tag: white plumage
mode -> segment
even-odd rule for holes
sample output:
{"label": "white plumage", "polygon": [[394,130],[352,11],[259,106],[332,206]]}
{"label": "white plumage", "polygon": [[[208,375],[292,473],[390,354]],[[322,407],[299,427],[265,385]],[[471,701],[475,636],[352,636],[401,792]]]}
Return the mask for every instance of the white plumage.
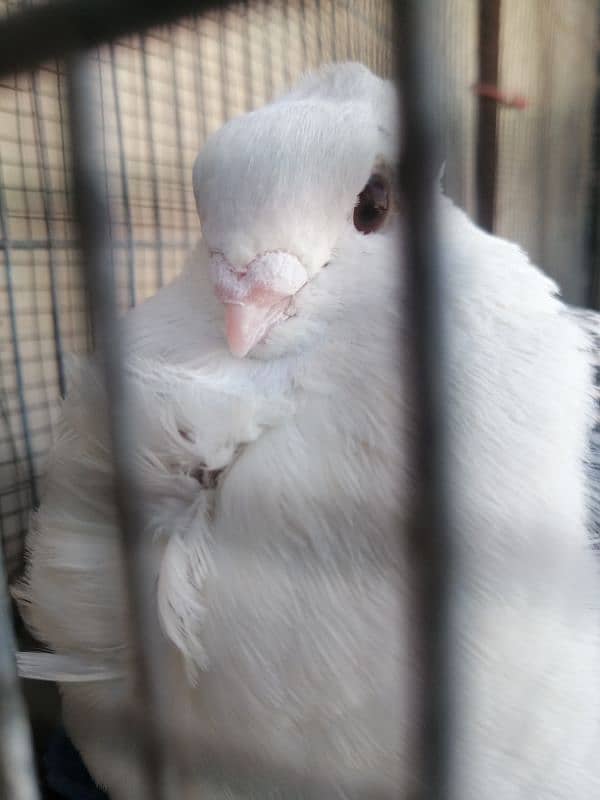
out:
{"label": "white plumage", "polygon": [[[232,121],[209,140],[194,169],[194,187],[204,235],[181,278],[125,317],[129,378],[139,403],[135,437],[156,559],[158,615],[169,643],[174,677],[173,715],[198,762],[204,747],[258,752],[307,776],[328,776],[331,797],[365,798],[364,786],[377,786],[385,796],[409,798],[415,786],[419,678],[413,619],[414,574],[401,535],[415,487],[409,456],[414,404],[405,377],[412,351],[399,258],[403,240],[402,213],[394,201],[382,228],[365,236],[353,225],[353,209],[372,172],[389,174],[395,161],[396,100],[393,88],[358,64],[327,67],[266,108]],[[459,709],[455,799],[587,800],[600,796],[600,651],[597,571],[590,545],[585,462],[594,410],[589,336],[557,296],[557,288],[516,246],[484,233],[440,196],[443,285],[453,336],[449,345],[451,464],[459,530],[460,581],[456,589]],[[29,574],[19,592],[29,625],[61,658],[72,656],[84,681],[63,683],[65,723],[93,775],[118,800],[139,797],[138,779],[119,725],[104,727],[124,701],[135,702],[128,668],[107,435],[99,409],[102,390],[91,364],[74,370],[43,498],[29,537]],[[190,796],[210,800],[266,797],[260,790],[224,777],[198,780]],[[291,797],[281,785],[269,797]],[[215,488],[204,478],[221,471]]]}

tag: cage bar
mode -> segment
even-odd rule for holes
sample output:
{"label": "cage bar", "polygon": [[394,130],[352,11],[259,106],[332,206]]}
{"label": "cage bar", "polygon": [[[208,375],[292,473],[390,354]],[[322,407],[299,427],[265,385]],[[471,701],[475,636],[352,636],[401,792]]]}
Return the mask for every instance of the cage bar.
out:
{"label": "cage bar", "polygon": [[420,752],[422,759],[421,772],[427,800],[443,800],[451,796],[452,687],[450,679],[452,664],[449,631],[452,597],[451,503],[448,486],[447,382],[445,364],[448,333],[440,289],[440,252],[438,242],[436,180],[439,167],[439,146],[434,116],[433,49],[427,43],[428,26],[436,10],[435,0],[405,0],[395,5],[398,81],[402,94],[403,120],[403,148],[400,173],[400,188],[406,220],[406,254],[408,289],[407,308],[415,335],[413,378],[417,396],[418,430],[413,456],[420,482],[420,497],[415,509],[412,549],[420,583],[417,613],[421,632],[423,735]]}
{"label": "cage bar", "polygon": [[263,67],[263,80],[265,97],[273,97],[273,63],[272,59],[269,33],[270,23],[270,4],[269,0],[263,0],[262,8],[265,19],[263,30],[263,44],[265,57]]}
{"label": "cage bar", "polygon": [[[321,27],[319,24],[317,27],[317,57],[320,64],[323,58],[323,43]],[[320,20],[322,17],[322,13],[321,0],[315,0],[315,4],[317,16]]]}
{"label": "cage bar", "polygon": [[[106,92],[103,79],[102,62],[100,48],[95,49],[94,60],[96,66],[97,76],[99,109],[98,120],[100,124],[102,151],[102,174],[104,182],[106,197],[110,197],[110,179],[108,166],[107,149],[106,122]],[[109,238],[111,242],[114,240],[113,230],[113,222],[111,210],[109,208],[108,225]],[[111,274],[114,274],[115,266],[115,249],[111,246],[109,253]],[[91,337],[93,343],[94,340],[94,332],[93,319],[90,319]],[[90,306],[91,299],[88,296],[86,306]]]}
{"label": "cage bar", "polygon": [[[119,156],[119,167],[123,202],[124,220],[126,231],[126,239],[125,246],[127,254],[127,266],[129,301],[130,307],[134,307],[136,303],[135,250],[135,244],[133,240],[131,209],[130,203],[128,173],[125,155],[123,125],[115,56],[115,47],[111,41],[110,50],[111,83],[114,101],[116,126]],[[119,243],[112,240],[111,245],[113,250]]]}
{"label": "cage bar", "polygon": [[42,190],[44,222],[47,240],[48,266],[50,281],[50,289],[53,333],[56,365],[60,393],[63,398],[66,393],[66,383],[64,361],[64,351],[61,330],[60,313],[57,290],[57,269],[53,231],[53,221],[56,217],[54,207],[54,201],[47,155],[47,139],[43,115],[41,111],[41,100],[38,85],[37,75],[34,71],[31,76],[33,95],[33,114],[35,119],[38,148],[39,168]]}
{"label": "cage bar", "polygon": [[[497,102],[490,97],[480,96],[478,107],[476,164],[476,176],[477,222],[483,228],[491,232],[493,228],[495,215],[498,148],[497,119]],[[499,64],[500,0],[479,0],[479,81],[481,85],[496,86],[498,82]]]}
{"label": "cage bar", "polygon": [[244,76],[244,101],[246,106],[246,110],[250,110],[252,106],[254,87],[253,73],[250,40],[251,29],[250,16],[250,0],[244,0],[243,5],[243,29],[242,40],[243,54]]}
{"label": "cage bar", "polygon": [[146,715],[146,720],[136,720],[135,733],[140,744],[146,785],[145,796],[152,800],[168,800],[170,773],[166,752],[166,738],[157,681],[162,662],[152,594],[154,584],[149,561],[149,543],[144,534],[143,508],[136,483],[135,466],[132,462],[131,425],[135,417],[129,406],[122,366],[114,280],[110,267],[109,209],[101,167],[98,162],[97,120],[90,101],[95,91],[86,55],[79,55],[68,61],[69,92],[75,209],[80,231],[86,281],[92,303],[92,313],[97,343],[104,367],[113,452],[115,502],[120,515],[124,568],[124,582],[129,609],[129,632],[133,648],[136,683]]}
{"label": "cage bar", "polygon": [[231,115],[231,109],[230,88],[227,80],[225,76],[228,74],[228,63],[226,41],[227,32],[226,19],[226,9],[222,7],[218,11],[219,28],[218,47],[218,58],[220,81],[221,90],[220,92],[222,107],[223,118],[228,119]]}
{"label": "cage bar", "polygon": [[202,138],[205,142],[207,135],[207,128],[205,102],[206,95],[203,78],[203,71],[201,63],[201,52],[202,48],[201,37],[198,14],[194,14],[193,18],[192,31],[197,41],[197,45],[194,51],[194,64],[193,83],[196,96],[196,101],[195,105],[198,124],[199,129],[202,133]]}
{"label": "cage bar", "polygon": [[7,578],[2,547],[0,550],[0,797],[10,800],[40,800],[35,771],[31,733],[24,703],[18,683],[15,660],[15,642],[11,620],[11,607],[7,589]]}
{"label": "cage bar", "polygon": [[[306,0],[299,0],[300,14],[300,18],[303,30],[306,30]],[[304,35],[302,38],[302,61],[303,69],[306,69],[308,62],[308,53],[306,37]]]}
{"label": "cage bar", "polygon": [[[173,40],[173,36],[171,34],[170,39],[171,71],[171,79],[173,88],[174,98],[175,130],[178,154],[177,165],[179,176],[181,208],[185,217],[185,227],[184,236],[187,248],[190,244],[189,215],[188,193],[186,189],[187,181],[183,158],[183,153],[182,122],[180,110],[179,95],[179,84],[177,64],[177,49],[174,45]],[[169,32],[172,34],[172,28]]]}
{"label": "cage bar", "polygon": [[[152,116],[150,90],[150,82],[148,70],[148,63],[145,38],[142,33],[139,39],[142,62],[143,84],[143,100],[145,123],[147,128],[152,188],[152,208],[154,220],[155,237],[158,237],[161,229],[161,216],[158,195],[158,179],[155,143]],[[158,287],[162,287],[164,283],[164,267],[162,247],[160,247],[161,242],[157,239],[156,271]]]}
{"label": "cage bar", "polygon": [[29,7],[2,21],[0,25],[0,75],[15,73],[36,68],[47,61],[67,56],[83,47],[90,48],[103,43],[107,43],[128,34],[142,32],[154,26],[168,23],[192,12],[203,13],[221,6],[224,0],[171,0],[167,3],[162,0],[129,0],[125,3],[120,0],[56,0]]}

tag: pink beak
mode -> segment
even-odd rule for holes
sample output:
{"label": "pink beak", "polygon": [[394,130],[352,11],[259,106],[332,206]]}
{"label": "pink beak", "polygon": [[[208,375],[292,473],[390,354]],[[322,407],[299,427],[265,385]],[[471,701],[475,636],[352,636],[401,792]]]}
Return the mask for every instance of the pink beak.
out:
{"label": "pink beak", "polygon": [[263,253],[241,269],[236,270],[220,253],[212,254],[210,261],[211,276],[217,297],[225,306],[226,338],[232,355],[241,358],[247,355],[257,343],[261,341],[276,323],[285,318],[293,296],[306,283],[307,273],[299,260],[293,255],[279,251]]}

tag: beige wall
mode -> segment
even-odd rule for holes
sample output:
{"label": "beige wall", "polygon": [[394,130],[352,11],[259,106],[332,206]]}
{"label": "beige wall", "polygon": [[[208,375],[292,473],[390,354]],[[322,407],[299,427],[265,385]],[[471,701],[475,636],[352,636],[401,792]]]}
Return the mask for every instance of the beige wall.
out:
{"label": "beige wall", "polygon": [[569,299],[580,302],[586,297],[585,226],[591,178],[592,122],[597,81],[596,66],[598,47],[598,3],[594,0],[503,0],[501,35],[501,75],[504,86],[525,94],[530,106],[523,112],[504,110],[500,112],[497,230],[503,235],[517,240],[541,266],[558,279]]}

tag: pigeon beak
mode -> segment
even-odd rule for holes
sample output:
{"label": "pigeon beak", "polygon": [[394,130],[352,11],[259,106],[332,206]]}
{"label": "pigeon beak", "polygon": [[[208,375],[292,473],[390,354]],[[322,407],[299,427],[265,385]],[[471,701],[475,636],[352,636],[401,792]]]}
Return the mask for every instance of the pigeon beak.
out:
{"label": "pigeon beak", "polygon": [[241,358],[247,355],[254,346],[264,338],[272,327],[286,316],[286,312],[291,302],[291,297],[274,297],[273,302],[264,305],[259,302],[231,303],[225,303],[226,335],[230,351],[235,356]]}
{"label": "pigeon beak", "polygon": [[243,358],[265,337],[275,324],[286,318],[293,296],[306,283],[307,273],[299,260],[290,254],[278,251],[264,254],[256,258],[241,270],[236,270],[220,253],[211,255],[211,275],[217,297],[225,305],[225,332],[230,351],[235,357]]}

